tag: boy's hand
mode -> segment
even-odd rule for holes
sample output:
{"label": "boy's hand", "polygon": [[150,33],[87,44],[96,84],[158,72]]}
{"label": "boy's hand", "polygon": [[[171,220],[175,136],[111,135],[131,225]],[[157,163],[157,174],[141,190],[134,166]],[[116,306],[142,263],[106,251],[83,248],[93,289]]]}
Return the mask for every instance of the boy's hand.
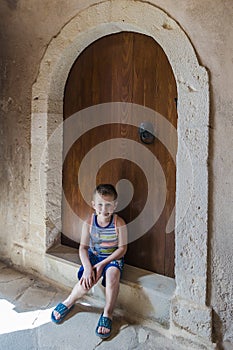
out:
{"label": "boy's hand", "polygon": [[95,284],[96,280],[96,276],[94,268],[85,268],[81,279],[80,280],[80,284],[87,290],[88,290]]}
{"label": "boy's hand", "polygon": [[102,272],[104,268],[105,264],[104,266],[103,262],[100,262],[93,266],[94,270],[95,268],[96,274],[96,282],[99,280],[102,274]]}

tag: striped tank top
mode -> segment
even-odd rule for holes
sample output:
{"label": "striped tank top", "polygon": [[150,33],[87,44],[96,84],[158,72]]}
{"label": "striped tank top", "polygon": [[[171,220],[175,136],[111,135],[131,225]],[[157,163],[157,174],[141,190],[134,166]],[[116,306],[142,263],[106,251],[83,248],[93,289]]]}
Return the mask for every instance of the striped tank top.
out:
{"label": "striped tank top", "polygon": [[94,254],[99,256],[102,257],[107,257],[113,253],[118,247],[118,236],[116,228],[116,224],[117,216],[116,214],[113,215],[110,222],[106,227],[102,227],[98,225],[97,219],[97,215],[93,214],[92,216],[92,220],[90,230],[90,249]]}

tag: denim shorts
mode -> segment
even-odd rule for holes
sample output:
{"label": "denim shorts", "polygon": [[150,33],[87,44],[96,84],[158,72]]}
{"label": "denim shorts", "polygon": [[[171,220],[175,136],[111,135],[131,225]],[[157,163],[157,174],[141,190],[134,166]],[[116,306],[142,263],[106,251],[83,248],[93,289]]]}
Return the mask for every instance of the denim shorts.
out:
{"label": "denim shorts", "polygon": [[[106,286],[106,272],[108,268],[113,266],[119,269],[120,271],[120,276],[122,276],[123,269],[124,263],[124,259],[122,258],[120,259],[114,260],[107,264],[104,268],[102,272],[102,278],[103,276],[102,282],[102,284],[105,288]],[[89,250],[88,251],[89,259],[92,266],[93,266],[100,262],[104,260],[105,258],[99,256],[94,254]],[[77,275],[79,280],[80,280],[83,274],[84,270],[83,266],[81,266],[78,271]]]}

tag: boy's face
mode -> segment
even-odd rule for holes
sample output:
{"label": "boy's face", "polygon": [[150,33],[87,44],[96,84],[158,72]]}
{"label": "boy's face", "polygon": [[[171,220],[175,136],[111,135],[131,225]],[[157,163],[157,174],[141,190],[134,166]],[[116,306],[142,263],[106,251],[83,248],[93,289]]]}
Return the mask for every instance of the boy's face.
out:
{"label": "boy's face", "polygon": [[114,197],[110,195],[101,195],[97,193],[94,196],[92,203],[92,205],[95,210],[97,215],[101,218],[105,220],[110,218],[114,211],[117,205],[117,201],[113,199],[115,198]]}

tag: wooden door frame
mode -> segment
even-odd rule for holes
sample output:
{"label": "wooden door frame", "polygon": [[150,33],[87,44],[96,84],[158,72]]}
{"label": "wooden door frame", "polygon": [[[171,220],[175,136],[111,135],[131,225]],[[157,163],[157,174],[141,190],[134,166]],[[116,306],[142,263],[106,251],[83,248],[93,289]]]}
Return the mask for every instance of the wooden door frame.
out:
{"label": "wooden door frame", "polygon": [[[30,198],[31,204],[29,241],[33,242],[39,231],[41,236],[34,254],[43,253],[59,239],[61,224],[62,150],[63,95],[67,77],[72,65],[82,50],[96,40],[106,35],[123,31],[133,31],[151,36],[162,47],[170,62],[176,80],[178,92],[178,144],[176,182],[176,222],[175,233],[176,255],[175,260],[176,290],[171,307],[171,329],[186,331],[190,334],[202,336],[206,340],[211,340],[211,310],[207,305],[207,270],[208,238],[208,162],[209,87],[207,70],[199,64],[196,54],[187,36],[176,22],[163,11],[151,4],[142,1],[132,2],[121,0],[113,2],[107,0],[88,7],[78,13],[58,34],[50,43],[41,62],[38,76],[32,92],[31,151],[31,176]],[[56,135],[56,142],[49,142],[54,131]],[[45,272],[46,266],[42,264],[41,273]],[[40,153],[44,148],[43,157]],[[45,143],[48,147],[44,150]]]}

